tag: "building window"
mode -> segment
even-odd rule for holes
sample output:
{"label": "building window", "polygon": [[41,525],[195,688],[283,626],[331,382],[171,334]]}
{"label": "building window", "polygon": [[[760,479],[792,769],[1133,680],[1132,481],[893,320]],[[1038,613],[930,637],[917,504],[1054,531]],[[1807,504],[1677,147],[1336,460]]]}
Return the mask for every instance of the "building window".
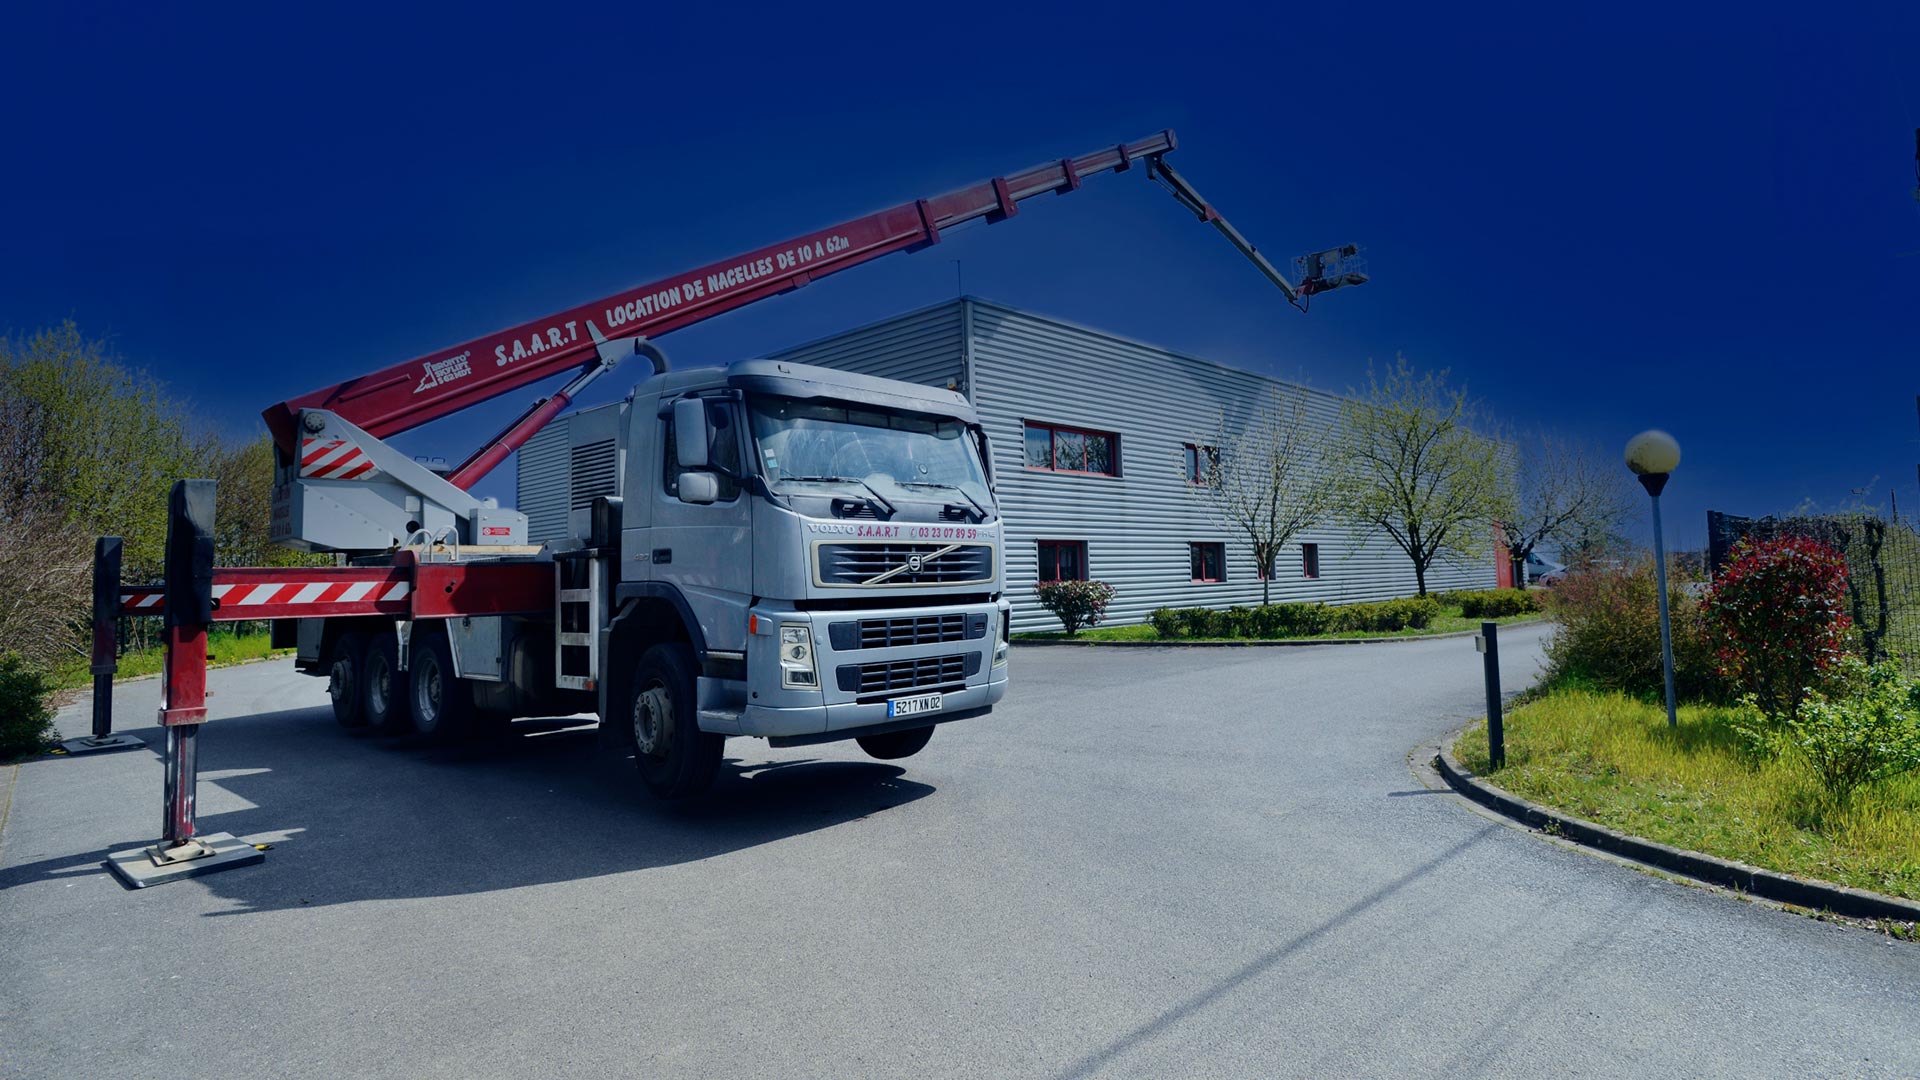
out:
{"label": "building window", "polygon": [[1197,582],[1225,582],[1225,558],[1224,543],[1214,542],[1212,543],[1190,543],[1191,578]]}
{"label": "building window", "polygon": [[1038,568],[1037,581],[1044,582],[1087,579],[1087,556],[1085,541],[1039,540],[1038,545]]}
{"label": "building window", "polygon": [[1318,578],[1320,573],[1318,543],[1302,543],[1301,548],[1303,577],[1310,579]]}
{"label": "building window", "polygon": [[1111,433],[1062,427],[1029,421],[1025,426],[1025,463],[1028,468],[1112,476],[1119,476],[1118,435]]}
{"label": "building window", "polygon": [[1217,448],[1205,445],[1187,444],[1183,447],[1186,479],[1190,485],[1208,485],[1219,464],[1219,452]]}

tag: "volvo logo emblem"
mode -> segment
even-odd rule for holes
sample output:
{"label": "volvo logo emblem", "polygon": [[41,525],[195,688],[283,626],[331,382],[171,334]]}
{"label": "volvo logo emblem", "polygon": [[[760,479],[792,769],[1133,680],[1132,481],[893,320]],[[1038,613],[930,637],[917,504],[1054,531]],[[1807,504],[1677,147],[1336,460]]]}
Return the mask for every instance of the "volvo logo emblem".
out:
{"label": "volvo logo emblem", "polygon": [[909,557],[905,567],[909,572],[916,573],[920,572],[924,566],[924,560],[923,556],[917,554]]}

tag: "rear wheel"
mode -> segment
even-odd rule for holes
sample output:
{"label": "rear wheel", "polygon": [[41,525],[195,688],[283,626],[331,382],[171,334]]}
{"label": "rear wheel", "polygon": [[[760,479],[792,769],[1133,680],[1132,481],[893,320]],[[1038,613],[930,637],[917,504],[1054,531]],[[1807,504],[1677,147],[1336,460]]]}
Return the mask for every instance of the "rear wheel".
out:
{"label": "rear wheel", "polygon": [[636,667],[627,704],[637,767],[644,785],[657,797],[668,799],[686,798],[708,788],[721,760],[725,736],[698,730],[694,661],[690,649],[680,642],[654,645],[644,653]]}
{"label": "rear wheel", "polygon": [[453,741],[471,730],[474,709],[470,686],[455,675],[450,645],[444,633],[434,630],[416,630],[412,638],[412,649],[408,681],[411,693],[411,710],[414,729],[424,738],[436,742]]}
{"label": "rear wheel", "polygon": [[398,637],[391,631],[375,635],[366,647],[361,692],[362,707],[366,723],[378,732],[390,734],[403,729],[408,720],[407,675],[398,669]]}
{"label": "rear wheel", "polygon": [[927,746],[934,731],[932,726],[858,737],[856,741],[863,750],[872,757],[883,760],[893,760],[912,756]]}
{"label": "rear wheel", "polygon": [[360,633],[348,633],[340,636],[335,642],[330,655],[328,690],[335,719],[343,727],[351,729],[364,727],[368,723],[362,698],[362,687],[367,644],[365,635]]}

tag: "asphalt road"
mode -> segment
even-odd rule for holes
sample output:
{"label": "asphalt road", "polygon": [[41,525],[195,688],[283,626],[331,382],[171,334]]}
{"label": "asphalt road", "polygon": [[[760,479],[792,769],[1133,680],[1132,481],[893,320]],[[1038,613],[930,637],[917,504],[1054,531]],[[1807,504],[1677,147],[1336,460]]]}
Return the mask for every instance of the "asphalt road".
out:
{"label": "asphalt road", "polygon": [[[1501,826],[1410,777],[1407,752],[1480,711],[1479,657],[1456,639],[1374,646],[1257,650],[1016,650],[1015,690],[994,715],[943,729],[917,759],[872,763],[848,745],[779,752],[739,739],[714,797],[690,808],[654,805],[621,766],[597,759],[592,734],[528,725],[503,748],[435,750],[337,730],[324,708],[323,685],[274,662],[213,673],[215,722],[203,736],[202,826],[275,844],[264,865],[131,893],[98,868],[104,853],[150,840],[159,828],[159,758],[145,750],[0,768],[0,804],[12,800],[0,841],[0,1076],[1230,1077],[1920,1076],[1920,947],[1669,882]],[[121,688],[122,726],[157,744],[152,681]],[[1533,673],[1539,630],[1509,630],[1502,645],[1510,685]]]}

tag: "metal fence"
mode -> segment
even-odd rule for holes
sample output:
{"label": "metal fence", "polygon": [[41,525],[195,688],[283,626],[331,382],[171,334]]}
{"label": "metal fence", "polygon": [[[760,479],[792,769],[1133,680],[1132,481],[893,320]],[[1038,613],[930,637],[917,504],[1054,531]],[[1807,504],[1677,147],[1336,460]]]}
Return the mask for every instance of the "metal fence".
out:
{"label": "metal fence", "polygon": [[1709,571],[1716,576],[1740,539],[1808,538],[1830,545],[1842,554],[1847,564],[1850,613],[1856,626],[1858,650],[1868,661],[1893,658],[1911,672],[1920,672],[1920,535],[1911,524],[1866,513],[1835,514],[1818,516],[1749,518],[1709,510],[1707,517]]}

